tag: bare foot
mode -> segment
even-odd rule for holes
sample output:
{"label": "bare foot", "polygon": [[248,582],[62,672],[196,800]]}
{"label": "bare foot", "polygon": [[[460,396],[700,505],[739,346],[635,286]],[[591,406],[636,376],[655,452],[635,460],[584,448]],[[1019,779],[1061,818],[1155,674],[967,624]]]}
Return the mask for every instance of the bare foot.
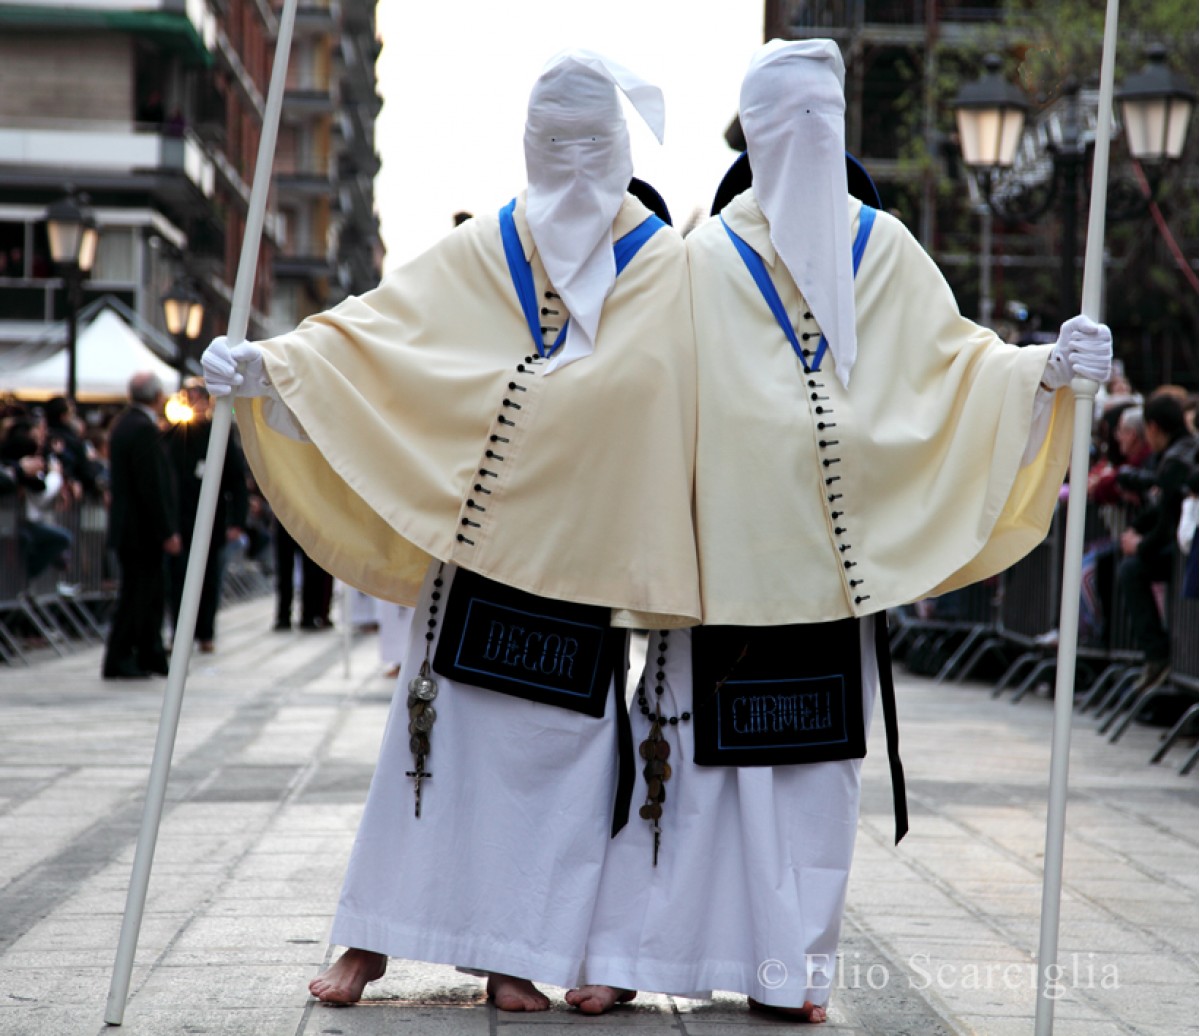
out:
{"label": "bare foot", "polygon": [[636,991],[616,988],[606,985],[586,985],[566,993],[565,999],[568,1004],[579,1009],[582,1013],[597,1015],[605,1013],[612,1009],[615,1005],[632,1001],[637,995]]}
{"label": "bare foot", "polygon": [[824,1023],[827,1019],[827,1013],[825,1007],[806,1001],[802,1007],[788,1007],[769,1005],[764,1004],[752,998],[748,998],[749,1008],[772,1014],[782,1018],[792,1019],[813,1024]]}
{"label": "bare foot", "polygon": [[309,992],[323,1002],[337,1004],[351,1004],[359,1001],[367,984],[382,977],[387,968],[387,956],[370,951],[350,948],[331,966],[310,982]]}
{"label": "bare foot", "polygon": [[550,1001],[529,980],[496,973],[491,973],[487,983],[487,995],[489,1000],[493,1001],[499,1010],[515,1012],[542,1011],[549,1009]]}

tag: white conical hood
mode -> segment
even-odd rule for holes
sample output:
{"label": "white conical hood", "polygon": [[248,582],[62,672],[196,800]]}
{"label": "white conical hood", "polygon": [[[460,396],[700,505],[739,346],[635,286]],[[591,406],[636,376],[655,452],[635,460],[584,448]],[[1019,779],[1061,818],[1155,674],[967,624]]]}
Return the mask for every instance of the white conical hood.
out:
{"label": "white conical hood", "polygon": [[532,89],[524,139],[528,180],[526,215],[537,252],[571,319],[566,342],[546,367],[547,372],[592,353],[604,300],[613,288],[616,276],[611,230],[633,172],[627,127],[616,91],[620,87],[662,142],[664,113],[662,91],[609,59],[587,50],[570,50],[551,59]]}
{"label": "white conical hood", "polygon": [[827,38],[792,42],[772,41],[758,50],[743,81],[739,110],[753,177],[755,196],[767,220],[772,244],[807,302],[827,340],[840,381],[846,386],[856,357],[855,307],[845,160],[844,64],[837,44]]}

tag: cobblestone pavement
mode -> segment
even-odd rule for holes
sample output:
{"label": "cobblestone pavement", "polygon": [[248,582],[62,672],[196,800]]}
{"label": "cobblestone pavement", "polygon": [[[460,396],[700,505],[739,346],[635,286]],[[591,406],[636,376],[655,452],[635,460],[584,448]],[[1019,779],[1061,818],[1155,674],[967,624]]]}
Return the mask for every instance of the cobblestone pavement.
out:
{"label": "cobblestone pavement", "polygon": [[[361,1006],[333,1009],[307,997],[306,982],[335,952],[324,943],[388,707],[390,685],[382,678],[374,636],[356,637],[347,662],[340,633],[270,634],[271,601],[259,600],[222,611],[217,654],[194,656],[124,1026],[112,1031],[103,1017],[164,683],[100,681],[98,648],[38,661],[30,668],[0,667],[0,1036],[232,1034],[236,1036],[374,1036],[378,1034],[553,1036],[595,1029],[708,1036],[794,1028],[748,1012],[740,997],[721,997],[711,1003],[649,995],[599,1020],[577,1016],[554,990],[552,1010],[532,1017],[503,1014],[483,1002],[481,981],[450,968],[395,961]],[[893,1035],[1031,1034],[1052,703],[1044,698],[997,702],[982,685],[936,684],[898,672],[902,748],[909,781],[911,834],[895,848],[882,723],[875,724],[842,948],[842,967],[826,1032]],[[1055,1017],[1059,1036],[1177,1036],[1197,1032],[1197,777],[1180,777],[1175,767],[1147,765],[1160,731],[1136,726],[1115,747],[1096,736],[1091,718],[1075,720],[1060,947],[1063,976]]]}

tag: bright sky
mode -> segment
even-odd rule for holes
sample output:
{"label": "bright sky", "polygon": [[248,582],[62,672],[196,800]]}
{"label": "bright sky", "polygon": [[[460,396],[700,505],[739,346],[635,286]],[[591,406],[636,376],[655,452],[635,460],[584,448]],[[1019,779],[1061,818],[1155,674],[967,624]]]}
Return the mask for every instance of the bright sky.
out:
{"label": "bright sky", "polygon": [[663,89],[666,103],[666,143],[661,147],[635,111],[626,104],[636,175],[652,184],[666,200],[676,226],[682,226],[696,207],[706,213],[721,177],[736,156],[723,141],[723,133],[736,111],[741,79],[762,36],[762,0],[530,0],[460,0],[427,4],[389,0],[377,6],[378,27],[384,46],[376,68],[384,104],[376,125],[376,148],[383,161],[375,192],[387,253],[383,267],[387,272],[423,251],[451,230],[454,211],[494,212],[526,185],[522,139],[529,92],[546,61],[560,50],[579,46],[606,54]]}

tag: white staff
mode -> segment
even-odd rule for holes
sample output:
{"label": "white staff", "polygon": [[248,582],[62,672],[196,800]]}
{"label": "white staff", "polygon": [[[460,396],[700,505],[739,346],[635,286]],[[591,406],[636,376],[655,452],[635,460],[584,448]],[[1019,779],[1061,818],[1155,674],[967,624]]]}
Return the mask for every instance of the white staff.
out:
{"label": "white staff", "polygon": [[[1074,396],[1074,424],[1059,630],[1060,636],[1057,664],[1038,967],[1039,987],[1034,1036],[1050,1036],[1053,1030],[1054,985],[1050,977],[1057,972],[1057,952],[1070,740],[1073,703],[1089,449],[1097,382],[1076,377],[1070,382]],[[1108,0],[1103,48],[1090,203],[1083,280],[1082,313],[1093,321],[1100,321],[1101,284],[1116,41],[1119,0]]]}
{"label": "white staff", "polygon": [[[122,1023],[172,757],[227,444],[232,422],[232,398],[217,398],[212,418],[204,473],[148,785],[105,1016],[106,1024],[118,1025]],[[247,221],[231,305],[228,340],[236,346],[245,338],[283,95],[297,0],[285,0],[281,14],[273,67],[247,215]]]}

